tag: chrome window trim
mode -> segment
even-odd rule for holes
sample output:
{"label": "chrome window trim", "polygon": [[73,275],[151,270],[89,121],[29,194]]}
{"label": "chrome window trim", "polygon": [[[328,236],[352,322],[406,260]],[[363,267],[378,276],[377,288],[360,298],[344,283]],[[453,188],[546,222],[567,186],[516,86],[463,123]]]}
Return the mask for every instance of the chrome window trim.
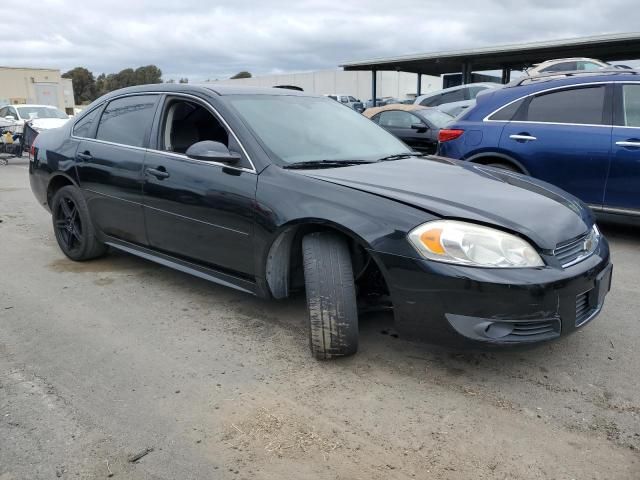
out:
{"label": "chrome window trim", "polygon": [[134,146],[101,140],[93,138],[79,137],[72,134],[76,123],[81,120],[85,115],[74,122],[71,132],[71,138],[78,140],[88,141],[117,146],[142,150],[146,152],[150,152],[166,154],[186,161],[208,165],[213,165],[249,173],[257,174],[257,171],[251,158],[244,146],[228,123],[213,105],[198,96],[179,92],[161,91],[154,92],[143,92],[129,93],[116,96],[104,101],[109,102],[118,99],[132,96],[149,95],[166,95],[190,98],[203,103],[212,111],[215,116],[231,134],[240,147],[244,155],[250,163],[251,168],[237,167],[227,164],[219,162],[192,159],[183,154],[161,150]]}
{"label": "chrome window trim", "polygon": [[[512,104],[527,98],[549,92],[559,90],[570,89],[576,87],[603,85],[607,85],[613,83],[617,83],[619,82],[603,81],[591,82],[557,86],[527,94],[509,102],[496,109],[487,115],[482,120],[483,122],[502,123],[516,123],[529,124],[552,125],[580,126],[603,127],[611,128],[614,125],[610,124],[581,124],[573,123],[551,122],[530,121],[512,120],[493,120],[488,118]],[[635,83],[640,83],[640,82],[632,82]]]}

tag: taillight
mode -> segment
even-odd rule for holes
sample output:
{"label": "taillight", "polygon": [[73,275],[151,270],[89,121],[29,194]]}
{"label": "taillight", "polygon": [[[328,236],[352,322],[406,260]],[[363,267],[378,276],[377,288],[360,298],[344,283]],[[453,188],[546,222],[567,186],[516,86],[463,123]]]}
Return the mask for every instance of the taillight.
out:
{"label": "taillight", "polygon": [[35,159],[35,147],[32,142],[32,144],[29,149],[29,158],[31,159]]}
{"label": "taillight", "polygon": [[445,142],[457,139],[465,132],[461,129],[440,129],[438,136],[438,142]]}

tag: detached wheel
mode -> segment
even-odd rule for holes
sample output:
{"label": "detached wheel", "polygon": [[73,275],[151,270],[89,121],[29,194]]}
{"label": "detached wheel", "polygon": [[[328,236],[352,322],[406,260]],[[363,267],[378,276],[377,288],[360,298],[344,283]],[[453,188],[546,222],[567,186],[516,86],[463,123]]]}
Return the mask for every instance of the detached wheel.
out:
{"label": "detached wheel", "polygon": [[350,253],[346,240],[338,234],[330,232],[319,232],[304,236],[302,244],[305,282],[309,321],[310,344],[313,355],[321,360],[355,354],[358,347],[358,316],[355,286]]}
{"label": "detached wheel", "polygon": [[84,198],[77,188],[73,186],[65,186],[57,191],[53,197],[51,206],[54,231],[59,246],[65,255],[74,261],[82,261],[92,259],[103,255],[107,247],[95,237],[95,233]]}

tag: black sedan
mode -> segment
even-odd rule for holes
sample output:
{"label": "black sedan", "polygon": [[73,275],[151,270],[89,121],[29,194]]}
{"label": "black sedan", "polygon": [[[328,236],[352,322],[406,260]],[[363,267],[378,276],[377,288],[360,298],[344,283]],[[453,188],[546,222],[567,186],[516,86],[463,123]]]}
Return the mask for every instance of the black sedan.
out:
{"label": "black sedan", "polygon": [[552,339],[576,330],[599,314],[610,285],[611,269],[608,244],[595,225],[591,213],[580,201],[552,186],[515,173],[418,154],[371,121],[331,100],[290,90],[165,84],[122,89],[100,98],[72,122],[59,129],[41,132],[30,152],[30,184],[39,203],[52,212],[53,229],[61,250],[72,260],[85,261],[105,254],[108,246],[264,298],[283,299],[295,291],[306,290],[312,354],[322,359],[353,354],[358,348],[358,307],[376,302],[392,303],[397,329],[408,337],[439,341],[454,339],[511,345]]}
{"label": "black sedan", "polygon": [[447,125],[454,117],[438,109],[416,105],[394,104],[367,109],[363,114],[382,127],[400,139],[415,150],[423,153],[432,154],[437,150],[439,130]]}

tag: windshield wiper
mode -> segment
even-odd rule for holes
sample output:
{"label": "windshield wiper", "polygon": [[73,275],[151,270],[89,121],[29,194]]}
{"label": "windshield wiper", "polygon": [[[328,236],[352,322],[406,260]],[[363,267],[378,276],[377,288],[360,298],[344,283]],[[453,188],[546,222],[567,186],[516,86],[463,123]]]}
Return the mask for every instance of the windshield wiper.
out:
{"label": "windshield wiper", "polygon": [[325,168],[343,167],[346,166],[364,164],[372,163],[374,162],[363,160],[315,160],[311,161],[306,161],[293,163],[285,165],[281,168],[290,169],[302,169]]}
{"label": "windshield wiper", "polygon": [[426,155],[426,154],[418,152],[410,152],[406,153],[390,155],[377,160],[378,162],[387,161],[391,161],[405,158],[416,157],[421,157]]}

